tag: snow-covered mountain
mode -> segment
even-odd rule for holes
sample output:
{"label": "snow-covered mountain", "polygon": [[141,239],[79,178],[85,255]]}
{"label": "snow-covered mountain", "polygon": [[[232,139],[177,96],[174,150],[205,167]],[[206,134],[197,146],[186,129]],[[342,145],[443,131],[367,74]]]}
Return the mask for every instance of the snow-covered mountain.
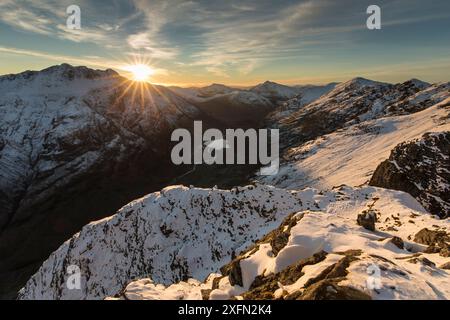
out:
{"label": "snow-covered mountain", "polygon": [[[220,121],[229,122],[237,126],[248,123],[253,120],[253,124],[257,124],[265,117],[273,122],[286,116],[296,111],[300,108],[314,101],[334,88],[337,83],[332,83],[323,86],[317,85],[308,85],[286,86],[273,82],[267,81],[249,89],[241,89],[233,88],[220,84],[213,84],[205,87],[197,88],[190,88],[170,87],[170,89],[201,109],[201,110]],[[282,107],[278,107],[280,103]],[[269,116],[266,115],[271,112]]]}
{"label": "snow-covered mountain", "polygon": [[265,82],[257,85],[251,88],[250,91],[254,92],[270,100],[275,103],[288,100],[293,98],[298,95],[301,91],[301,89],[296,87],[292,87],[284,85],[269,81]]}
{"label": "snow-covered mountain", "polygon": [[203,118],[204,113],[170,90],[160,86],[134,84],[121,77],[112,70],[102,71],[64,64],[36,72],[28,72],[0,77],[0,278],[5,285],[0,286],[0,294],[8,287],[7,283],[16,281],[13,274],[18,268],[38,263],[87,222],[109,215],[126,203],[160,187],[159,175],[170,175],[166,163],[169,135],[173,128],[187,126],[195,118]]}
{"label": "snow-covered mountain", "polygon": [[449,106],[450,98],[446,100],[420,112],[402,116],[389,116],[357,123],[316,138],[303,143],[295,144],[285,150],[278,174],[259,178],[261,182],[280,187],[297,189],[307,186],[323,189],[327,189],[344,184],[355,186],[367,183],[371,178],[373,173],[379,164],[388,158],[392,149],[402,142],[419,138],[427,132],[437,132],[450,130]]}
{"label": "snow-covered mountain", "polygon": [[[449,220],[439,220],[427,214],[414,200],[404,193],[372,188],[353,189],[348,187],[340,187],[317,197],[319,203],[316,209],[297,212],[290,215],[279,226],[222,268],[221,273],[211,274],[204,282],[193,279],[168,286],[157,284],[150,279],[141,279],[131,282],[117,295],[107,299],[212,299],[258,299],[311,300],[337,299],[341,300],[370,299],[380,300],[387,299],[450,299],[450,265],[448,261],[448,252],[444,254],[431,250],[437,242],[449,244]],[[359,216],[370,216],[375,230],[370,230],[357,224]],[[330,201],[323,207],[323,199]]]}
{"label": "snow-covered mountain", "polygon": [[[438,253],[425,253],[427,247],[417,235],[422,229],[433,226],[431,232],[446,232],[450,227],[449,220],[439,220],[425,212],[418,202],[406,193],[369,187],[361,188],[340,187],[326,192],[308,188],[300,191],[289,191],[261,185],[257,185],[228,191],[209,189],[190,189],[183,187],[172,187],[133,202],[111,217],[88,225],[51,255],[20,293],[19,299],[100,299],[109,296],[121,295],[127,298],[220,299],[242,296],[246,298],[306,298],[329,286],[334,288],[329,297],[343,293],[344,298],[412,299],[416,298],[437,299],[450,297],[450,272],[440,268],[447,260]],[[70,265],[77,265],[81,270],[82,290],[69,290],[66,285],[69,276],[65,269]],[[373,290],[366,286],[367,271],[373,264],[380,268],[380,286]],[[360,214],[372,217],[376,230],[368,230],[358,224],[357,219]],[[199,282],[212,272],[205,284]],[[222,275],[216,273],[223,264]],[[233,258],[232,262],[226,265],[225,261]],[[138,279],[126,287],[127,283]]]}
{"label": "snow-covered mountain", "polygon": [[[118,293],[129,281],[137,278],[150,276],[159,283],[168,284],[193,277],[201,279],[227,262],[235,253],[239,252],[277,225],[289,213],[314,206],[313,192],[306,192],[306,198],[299,193],[262,186],[254,187],[237,188],[230,191],[189,188],[175,185],[137,200],[122,208],[116,215],[88,225],[51,255],[21,294],[21,298],[41,298],[48,299],[71,298],[100,298]],[[69,264],[78,265],[83,271],[83,291],[68,290],[65,286],[65,269]]]}
{"label": "snow-covered mountain", "polygon": [[[427,91],[428,84],[416,81],[409,81],[395,85],[373,81],[362,78],[356,78],[337,85],[332,91],[288,116],[277,121],[275,125],[282,129],[281,135],[285,135],[284,143],[288,145],[295,145],[348,126],[364,121],[395,114],[400,114],[397,108],[401,108],[403,101],[405,105],[409,103],[415,106],[408,106],[408,110],[415,112],[422,110],[445,99],[448,95],[449,84],[437,85],[439,94],[434,90]],[[423,98],[412,99],[416,95],[420,95]],[[395,104],[395,108],[389,109]]]}

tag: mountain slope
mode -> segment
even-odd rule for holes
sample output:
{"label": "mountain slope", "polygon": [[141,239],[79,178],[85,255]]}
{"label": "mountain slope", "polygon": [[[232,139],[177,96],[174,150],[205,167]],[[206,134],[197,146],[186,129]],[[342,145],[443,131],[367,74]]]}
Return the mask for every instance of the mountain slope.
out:
{"label": "mountain slope", "polygon": [[433,132],[446,131],[450,129],[449,107],[450,97],[448,99],[432,107],[410,115],[400,116],[393,116],[367,121],[344,128],[291,148],[286,149],[283,162],[277,175],[257,178],[262,182],[280,187],[294,189],[309,186],[324,189],[328,189],[343,184],[355,186],[367,183],[378,165],[389,157],[391,150],[401,142],[421,137],[425,132]]}
{"label": "mountain slope", "polygon": [[[362,78],[356,78],[340,84],[327,94],[275,123],[281,130],[281,138],[284,146],[293,146],[345,127],[365,121],[391,115],[388,111],[390,106],[395,104],[399,108],[400,102],[426,89],[430,85],[412,80],[404,83],[395,85],[373,81]],[[444,94],[435,98],[433,105],[448,96],[448,87],[444,86],[437,89]],[[423,102],[417,99],[409,101],[416,104],[417,112],[429,106],[418,107]],[[413,111],[412,105],[408,107]]]}
{"label": "mountain slope", "polygon": [[109,215],[121,206],[138,197],[160,188],[163,180],[177,175],[169,162],[170,134],[173,128],[190,126],[194,118],[209,119],[202,112],[171,91],[161,86],[135,84],[119,76],[112,70],[102,71],[63,64],[37,72],[28,72],[0,77],[0,278],[4,284],[0,287],[0,292],[12,290],[52,251],[87,222]]}
{"label": "mountain slope", "polygon": [[[168,188],[135,201],[124,207],[114,216],[89,224],[52,254],[39,271],[28,283],[25,289],[21,294],[21,298],[53,299],[66,298],[75,299],[100,298],[117,293],[126,284],[135,278],[150,276],[157,282],[168,284],[192,277],[200,279],[212,272],[228,261],[233,254],[243,249],[279,223],[287,214],[314,206],[314,190],[302,193],[280,190],[265,186],[238,188],[231,191],[189,188],[179,186]],[[84,290],[68,290],[65,286],[65,268],[71,264],[78,265],[83,271],[83,281]]]}
{"label": "mountain slope", "polygon": [[257,85],[251,88],[250,91],[254,92],[270,100],[274,103],[277,103],[291,99],[298,95],[302,91],[298,88],[284,85],[269,81],[265,82]]}
{"label": "mountain slope", "polygon": [[[168,286],[157,285],[150,279],[139,279],[131,283],[113,299],[238,299],[283,299],[287,300],[358,299],[399,299],[450,299],[450,274],[447,255],[430,252],[427,246],[434,244],[430,237],[433,236],[450,245],[449,220],[438,220],[424,212],[418,203],[405,193],[367,187],[360,189],[341,187],[322,195],[330,199],[330,205],[323,207],[320,203],[315,211],[302,211],[291,215],[278,227],[221,269],[222,274],[211,274],[204,283],[194,279]],[[360,215],[373,217],[375,230],[368,230],[358,224],[357,219]]]}
{"label": "mountain slope", "polygon": [[[449,296],[448,287],[449,272],[434,266],[422,266],[426,258],[439,266],[446,260],[437,253],[423,253],[426,247],[412,240],[424,226],[435,225],[438,230],[449,230],[449,220],[434,220],[409,194],[370,187],[359,189],[342,187],[326,192],[309,189],[293,192],[260,185],[228,191],[177,187],[172,187],[133,202],[111,217],[88,225],[51,255],[36,275],[32,277],[18,296],[22,299],[70,299],[103,298],[120,294],[125,285],[134,279],[150,278],[157,283],[169,285],[188,278],[203,279],[210,273],[214,273],[231,258],[237,257],[221,270],[226,276],[214,282],[215,289],[202,293],[200,289],[208,289],[208,285],[201,286],[198,281],[191,280],[176,286],[176,297],[200,298],[204,296],[214,299],[250,294],[249,287],[256,288],[255,282],[258,275],[260,286],[268,281],[271,273],[281,272],[301,259],[306,259],[323,250],[326,258],[315,262],[306,273],[289,273],[293,279],[288,283],[281,281],[283,290],[279,291],[276,280],[273,296],[292,294],[304,287],[306,280],[316,277],[328,267],[340,261],[348,250],[360,250],[357,258],[346,267],[348,275],[338,280],[374,298],[404,298],[423,297],[436,299]],[[366,268],[374,262],[384,271],[380,293],[365,290]],[[81,290],[69,290],[66,286],[67,278],[66,269],[71,264],[81,268]],[[369,231],[357,225],[357,215],[369,211],[377,218],[376,231]],[[168,297],[163,286],[154,287],[150,281],[141,281],[142,291],[151,290],[149,296],[156,292],[161,297]],[[393,237],[401,238],[405,249],[401,249],[390,242]],[[209,277],[209,290],[213,284],[214,275]],[[288,218],[280,227],[276,228],[284,218]],[[255,245],[251,244],[257,239],[262,239]],[[242,255],[236,255],[243,249]]]}

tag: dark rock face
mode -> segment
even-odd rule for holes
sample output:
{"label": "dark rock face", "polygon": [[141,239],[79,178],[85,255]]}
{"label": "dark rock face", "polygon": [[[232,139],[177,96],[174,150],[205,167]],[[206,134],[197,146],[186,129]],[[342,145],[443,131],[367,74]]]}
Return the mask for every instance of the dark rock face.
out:
{"label": "dark rock face", "polygon": [[303,294],[296,299],[301,300],[371,300],[371,297],[367,294],[359,290],[346,286],[341,286],[336,283],[336,281],[325,279],[307,288]]}
{"label": "dark rock face", "polygon": [[313,265],[322,261],[326,258],[327,254],[325,251],[321,251],[308,258],[304,259],[276,274],[272,274],[268,276],[257,276],[251,285],[250,290],[243,295],[244,299],[252,300],[267,299],[274,299],[274,293],[279,287],[279,283],[286,285],[294,284],[298,279],[304,275],[303,268],[308,265]]}
{"label": "dark rock face", "polygon": [[431,230],[424,228],[418,232],[415,236],[414,241],[421,244],[428,245],[428,247],[425,251],[425,253],[437,253],[444,257],[450,257],[450,236],[445,231],[441,231]]}
{"label": "dark rock face", "polygon": [[400,237],[396,237],[396,236],[392,238],[388,241],[393,244],[400,249],[404,249],[404,242]]}
{"label": "dark rock face", "polygon": [[450,214],[450,132],[443,132],[441,133],[425,134],[420,140],[403,143],[397,146],[391,153],[389,159],[383,162],[378,166],[371,179],[369,185],[403,191],[407,192],[417,199],[430,213],[437,215],[442,218],[447,218]]}
{"label": "dark rock face", "polygon": [[363,227],[368,230],[373,231],[375,231],[375,229],[376,215],[372,212],[367,212],[365,213],[359,214],[357,218],[357,224]]}
{"label": "dark rock face", "polygon": [[428,245],[432,245],[445,241],[449,241],[450,239],[446,232],[444,231],[438,231],[430,230],[426,228],[425,228],[421,230],[415,235],[414,241],[418,243]]}

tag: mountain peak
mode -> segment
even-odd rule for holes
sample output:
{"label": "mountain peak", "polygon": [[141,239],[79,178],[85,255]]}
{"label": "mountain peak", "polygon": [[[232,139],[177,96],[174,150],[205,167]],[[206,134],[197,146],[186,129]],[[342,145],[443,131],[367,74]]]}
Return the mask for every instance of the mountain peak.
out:
{"label": "mountain peak", "polygon": [[37,77],[41,76],[45,77],[56,78],[59,80],[68,80],[70,81],[76,79],[88,79],[109,78],[118,77],[119,75],[115,70],[109,69],[104,70],[92,69],[85,66],[75,66],[65,63],[61,64],[52,66],[46,68],[39,71],[33,71],[29,70],[16,74],[11,74],[0,76],[0,80],[6,80],[10,81],[19,80],[33,80]]}
{"label": "mountain peak", "polygon": [[406,81],[401,84],[412,85],[419,88],[423,89],[431,85],[430,83],[414,78],[411,79]]}
{"label": "mountain peak", "polygon": [[107,77],[111,77],[120,76],[117,72],[111,69],[102,70],[96,69],[92,69],[85,66],[74,66],[66,63],[62,63],[64,64],[52,66],[48,68],[41,70],[42,73],[51,74],[58,74],[71,80],[75,78],[85,78],[90,79]]}

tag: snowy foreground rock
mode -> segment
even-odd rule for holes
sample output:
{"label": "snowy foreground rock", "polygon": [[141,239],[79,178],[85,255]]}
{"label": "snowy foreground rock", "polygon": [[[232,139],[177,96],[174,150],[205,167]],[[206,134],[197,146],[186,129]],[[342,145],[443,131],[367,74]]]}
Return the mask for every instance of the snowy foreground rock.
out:
{"label": "snowy foreground rock", "polygon": [[[230,190],[202,189],[174,186],[132,202],[110,217],[88,225],[54,252],[20,292],[19,299],[102,299],[108,297],[131,299],[226,299],[230,298],[267,299],[281,298],[286,299],[450,299],[450,277],[448,252],[444,250],[429,250],[437,244],[448,247],[450,222],[428,214],[415,199],[405,193],[372,187],[354,188],[343,186],[324,192],[308,188],[296,192],[260,185]],[[81,270],[81,290],[69,290],[66,285],[69,276],[66,272],[69,265],[77,265]],[[376,217],[375,232],[358,225],[357,219],[360,214]]]}

